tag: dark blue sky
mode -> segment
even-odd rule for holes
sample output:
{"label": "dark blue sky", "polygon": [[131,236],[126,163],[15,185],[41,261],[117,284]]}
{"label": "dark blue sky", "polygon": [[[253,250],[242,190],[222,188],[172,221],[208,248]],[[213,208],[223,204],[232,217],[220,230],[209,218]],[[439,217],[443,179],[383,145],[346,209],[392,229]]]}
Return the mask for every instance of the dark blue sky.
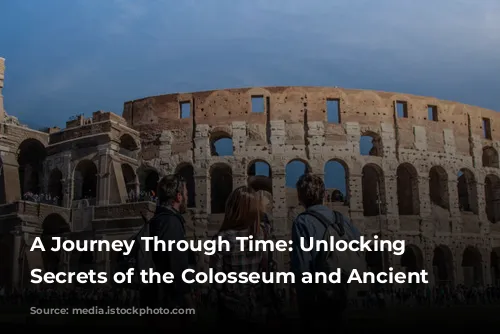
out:
{"label": "dark blue sky", "polygon": [[7,69],[4,93],[6,111],[33,126],[63,125],[70,116],[81,113],[88,115],[97,110],[111,111],[121,114],[124,101],[151,95],[232,87],[286,85],[321,85],[403,92],[437,97],[500,110],[500,1],[496,0],[260,0],[189,0],[177,1],[141,0],[25,0],[0,2],[0,57],[6,58]]}

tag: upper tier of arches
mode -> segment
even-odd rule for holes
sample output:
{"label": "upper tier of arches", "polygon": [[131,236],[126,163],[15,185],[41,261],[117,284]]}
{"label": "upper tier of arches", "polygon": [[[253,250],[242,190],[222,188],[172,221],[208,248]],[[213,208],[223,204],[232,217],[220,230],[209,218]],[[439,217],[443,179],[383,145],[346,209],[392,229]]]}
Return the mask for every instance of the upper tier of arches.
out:
{"label": "upper tier of arches", "polygon": [[[495,111],[456,102],[441,100],[434,98],[401,93],[346,89],[334,87],[254,87],[246,88],[172,94],[149,97],[124,103],[123,117],[131,127],[141,131],[167,130],[190,127],[194,134],[196,124],[220,125],[236,121],[245,121],[252,124],[264,124],[271,121],[284,120],[291,123],[324,121],[326,125],[344,124],[350,122],[358,122],[362,125],[379,123],[396,124],[403,132],[412,125],[424,126],[434,130],[446,128],[452,130],[456,136],[467,137],[477,135],[488,140],[499,140],[497,128],[500,123],[500,116]],[[376,151],[374,155],[381,155],[382,151]]]}

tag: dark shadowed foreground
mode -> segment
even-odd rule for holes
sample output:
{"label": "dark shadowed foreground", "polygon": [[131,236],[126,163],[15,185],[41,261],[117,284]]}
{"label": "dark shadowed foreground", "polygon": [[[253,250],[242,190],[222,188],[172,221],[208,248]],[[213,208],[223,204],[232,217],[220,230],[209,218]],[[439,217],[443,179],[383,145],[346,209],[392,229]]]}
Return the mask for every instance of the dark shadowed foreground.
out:
{"label": "dark shadowed foreground", "polygon": [[[361,332],[381,330],[385,332],[395,332],[404,333],[408,330],[425,330],[429,329],[450,330],[461,330],[466,326],[471,330],[475,326],[486,326],[498,323],[498,314],[500,314],[500,305],[487,305],[483,306],[417,307],[405,307],[377,310],[357,310],[349,312],[346,329],[350,332]],[[26,315],[30,310],[19,309],[15,312],[2,312],[0,319],[2,329],[6,326],[16,328],[36,326],[37,328],[49,326],[66,326],[112,328],[122,329],[134,327],[159,327],[156,321],[152,322],[148,316],[112,315],[71,315],[66,316],[48,315],[31,316]],[[300,331],[299,324],[295,317],[283,319],[275,319],[271,322],[257,325],[255,329],[248,326],[237,331],[261,329],[282,329],[288,332]],[[216,316],[213,311],[204,309],[203,313],[198,312],[198,321],[192,324],[192,330],[216,330]],[[160,322],[168,331],[169,325],[169,315],[163,315]],[[336,325],[332,323],[331,330],[335,329]]]}

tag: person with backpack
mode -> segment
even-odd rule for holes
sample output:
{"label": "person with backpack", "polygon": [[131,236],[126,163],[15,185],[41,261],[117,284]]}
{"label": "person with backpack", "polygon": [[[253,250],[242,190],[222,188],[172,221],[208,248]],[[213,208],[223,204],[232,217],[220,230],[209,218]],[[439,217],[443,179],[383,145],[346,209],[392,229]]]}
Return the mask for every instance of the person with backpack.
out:
{"label": "person with backpack", "polygon": [[[185,180],[179,175],[176,174],[163,177],[159,182],[157,188],[158,206],[154,216],[149,222],[149,236],[155,237],[166,242],[170,240],[180,241],[186,239],[185,226],[185,221],[182,215],[187,210],[188,193]],[[152,259],[156,272],[162,274],[166,272],[171,272],[174,276],[174,282],[171,284],[154,284],[155,293],[150,293],[150,298],[156,299],[152,303],[162,307],[175,308],[194,308],[194,303],[192,297],[191,286],[183,281],[181,277],[182,272],[194,264],[190,260],[189,252],[184,252],[177,250],[173,250],[168,252],[152,252]],[[185,314],[183,318],[188,318]]]}
{"label": "person with backpack", "polygon": [[[262,272],[267,270],[268,263],[267,252],[261,251],[249,251],[240,248],[238,237],[246,237],[253,236],[254,240],[261,240],[265,238],[265,228],[262,224],[262,199],[255,190],[247,186],[242,186],[232,191],[226,203],[224,219],[219,231],[214,239],[220,238],[229,242],[231,249],[221,249],[215,252],[210,258],[210,265],[216,272],[231,273],[241,273]],[[248,282],[235,284],[225,283],[214,283],[214,287],[217,293],[219,329],[230,329],[234,330],[242,328],[248,329],[262,321],[264,309],[259,300],[259,291],[263,291],[261,285]]]}
{"label": "person with backpack", "polygon": [[291,256],[291,269],[296,277],[296,283],[295,290],[300,317],[303,325],[306,330],[333,328],[338,332],[344,324],[343,314],[347,306],[351,286],[347,286],[345,277],[343,277],[342,284],[322,283],[305,284],[301,283],[302,273],[307,272],[313,274],[317,272],[324,272],[328,275],[341,267],[343,276],[348,275],[353,268],[362,271],[366,271],[366,262],[362,253],[348,251],[335,253],[331,252],[313,250],[309,252],[301,250],[299,245],[302,237],[308,245],[310,239],[317,240],[327,240],[332,236],[337,240],[342,239],[347,240],[360,239],[360,233],[349,221],[346,217],[339,213],[330,209],[323,204],[325,197],[325,186],[321,177],[307,173],[300,177],[296,184],[297,194],[300,203],[306,210],[297,216],[293,222],[292,231],[293,250]]}

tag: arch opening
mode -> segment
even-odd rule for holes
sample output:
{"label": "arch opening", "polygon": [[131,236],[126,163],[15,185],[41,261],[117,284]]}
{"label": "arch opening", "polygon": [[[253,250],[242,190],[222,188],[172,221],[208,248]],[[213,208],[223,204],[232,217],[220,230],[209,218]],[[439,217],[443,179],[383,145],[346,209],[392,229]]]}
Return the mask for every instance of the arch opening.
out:
{"label": "arch opening", "polygon": [[158,173],[155,169],[149,168],[140,168],[138,172],[140,183],[140,188],[139,201],[156,201],[156,196],[157,186],[160,178]]}
{"label": "arch opening", "polygon": [[485,209],[487,217],[490,222],[494,224],[500,220],[500,179],[498,176],[489,174],[485,178],[485,183],[484,187],[485,195]]}
{"label": "arch opening", "polygon": [[373,132],[369,131],[361,135],[359,144],[360,148],[360,155],[365,156],[374,156],[383,157],[383,147],[381,137],[377,134]]}
{"label": "arch opening", "polygon": [[483,148],[482,159],[483,168],[484,167],[499,168],[499,158],[498,153],[496,149],[490,146]]}
{"label": "arch opening", "polygon": [[469,169],[464,168],[459,171],[458,176],[458,183],[457,185],[458,189],[459,203],[459,207],[460,211],[467,212],[478,213],[477,204],[477,187],[474,175]]}
{"label": "arch opening", "polygon": [[215,132],[210,135],[210,147],[212,156],[232,156],[234,153],[233,139],[228,133],[224,132]]}
{"label": "arch opening", "polygon": [[492,249],[490,256],[491,276],[492,280],[491,281],[494,286],[500,287],[500,247],[499,247]]}
{"label": "arch opening", "polygon": [[441,245],[434,249],[433,256],[433,269],[434,279],[437,286],[453,286],[453,279],[454,281],[453,272],[453,256],[451,250],[447,246]]}
{"label": "arch opening", "polygon": [[371,216],[384,215],[386,212],[385,185],[383,172],[380,167],[372,164],[368,164],[363,167],[362,172],[362,186],[363,208],[364,216]]}
{"label": "arch opening", "polygon": [[132,136],[128,134],[123,134],[120,138],[120,149],[122,149],[130,151],[134,151],[138,149],[138,146],[136,142]]}
{"label": "arch opening", "polygon": [[248,176],[263,176],[272,178],[272,174],[270,165],[267,162],[258,160],[249,164],[248,170],[247,172]]}
{"label": "arch opening", "polygon": [[186,181],[186,185],[188,193],[187,207],[192,208],[196,207],[196,201],[195,203],[196,194],[194,175],[194,167],[190,164],[186,164],[179,167],[178,168],[176,172],[177,173]]}
{"label": "arch opening", "polygon": [[[389,262],[389,255],[387,251],[373,251],[369,252],[365,252],[365,258],[367,266],[368,271],[376,273],[384,272],[386,269]],[[380,283],[376,283],[376,285],[381,285]]]}
{"label": "arch opening", "polygon": [[63,256],[64,252],[49,251],[56,245],[56,241],[51,238],[57,236],[62,236],[70,232],[70,228],[68,224],[63,217],[58,214],[54,213],[47,216],[42,223],[42,234],[41,238],[44,246],[47,251],[42,253],[42,258],[44,265],[45,271],[57,272],[63,270],[62,266],[65,264]]}
{"label": "arch opening", "polygon": [[301,176],[307,173],[311,172],[311,168],[306,162],[299,159],[294,159],[287,164],[285,170],[286,187],[295,189],[297,182]]}
{"label": "arch opening", "polygon": [[121,167],[122,173],[126,190],[126,192],[128,196],[128,201],[135,201],[137,196],[136,195],[136,175],[134,169],[128,164],[125,163],[121,165]]}
{"label": "arch opening", "polygon": [[40,194],[42,189],[43,166],[46,156],[46,150],[43,144],[39,141],[35,139],[27,139],[22,142],[19,147],[18,152],[19,176],[21,190],[21,194],[24,196],[27,194]]}
{"label": "arch opening", "polygon": [[273,187],[272,178],[272,173],[270,165],[266,162],[262,161],[256,161],[249,164],[247,173],[248,177],[247,182],[248,186],[252,188],[256,191],[264,191],[268,197],[272,198]]}
{"label": "arch opening", "polygon": [[406,269],[407,272],[418,272],[423,270],[423,255],[421,249],[414,245],[408,245],[405,250],[401,258],[401,266]]}
{"label": "arch opening", "polygon": [[469,287],[483,284],[482,261],[481,254],[477,248],[470,246],[464,250],[462,261],[462,267],[464,278],[464,285]]}
{"label": "arch opening", "polygon": [[[408,245],[405,250],[401,258],[401,265],[407,273],[414,272],[420,272],[424,268],[423,261],[423,255],[421,249],[414,245]],[[411,289],[415,289],[419,284],[415,283],[408,283]]]}
{"label": "arch opening", "polygon": [[347,166],[344,161],[338,160],[329,160],[325,165],[324,170],[324,174],[326,193],[326,202],[341,203],[345,205],[349,205],[348,200],[348,188],[349,174]]}
{"label": "arch opening", "polygon": [[210,173],[211,185],[211,213],[215,214],[224,213],[225,209],[226,202],[233,189],[233,178],[232,171],[231,167],[225,164],[216,164],[211,167]]}
{"label": "arch opening", "polygon": [[397,169],[397,184],[398,206],[399,215],[419,215],[420,211],[419,186],[418,178],[418,174],[415,167],[408,163],[404,163],[399,165]]}
{"label": "arch opening", "polygon": [[430,169],[429,175],[429,187],[430,197],[431,203],[440,207],[444,209],[449,209],[449,203],[448,180],[448,176],[446,172],[441,166],[435,166]]}
{"label": "arch opening", "polygon": [[97,195],[97,177],[98,171],[95,163],[89,160],[81,160],[78,164],[75,169],[74,176],[74,200],[79,200],[86,199],[91,200],[96,199]]}
{"label": "arch opening", "polygon": [[137,157],[136,153],[139,148],[139,147],[137,143],[131,135],[127,134],[123,134],[120,138],[119,147],[119,153],[126,156],[131,158],[136,159]]}

